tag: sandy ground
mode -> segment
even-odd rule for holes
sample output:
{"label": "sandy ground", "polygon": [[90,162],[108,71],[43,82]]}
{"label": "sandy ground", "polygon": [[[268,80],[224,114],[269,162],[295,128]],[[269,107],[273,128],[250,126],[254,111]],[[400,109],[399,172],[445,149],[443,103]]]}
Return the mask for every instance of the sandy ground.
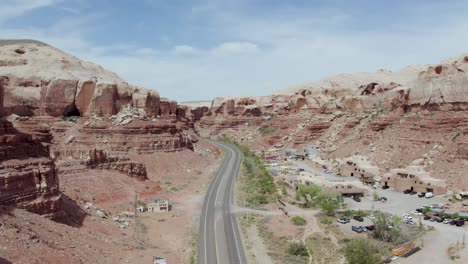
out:
{"label": "sandy ground", "polygon": [[144,250],[132,252],[132,263],[150,263],[152,256],[166,257],[169,263],[187,263],[193,251],[197,249],[192,246],[192,242],[196,237],[198,226],[198,220],[204,194],[222,159],[221,152],[205,142],[205,149],[210,149],[209,155],[204,157],[196,155],[189,151],[173,153],[166,153],[155,159],[152,155],[135,157],[131,157],[147,164],[148,177],[162,186],[163,190],[159,193],[159,197],[166,197],[170,199],[172,206],[172,211],[167,213],[151,213],[147,212],[139,214],[138,221],[138,238],[144,245]]}

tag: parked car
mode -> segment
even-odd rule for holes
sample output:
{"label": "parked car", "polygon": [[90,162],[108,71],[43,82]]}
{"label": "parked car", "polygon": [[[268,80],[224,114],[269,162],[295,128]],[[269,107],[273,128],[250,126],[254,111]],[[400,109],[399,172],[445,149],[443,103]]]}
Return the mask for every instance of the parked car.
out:
{"label": "parked car", "polygon": [[440,217],[436,220],[438,223],[442,223],[445,219],[441,217]]}
{"label": "parked car", "polygon": [[364,226],[360,226],[362,231],[364,232],[368,232],[368,229]]}
{"label": "parked car", "polygon": [[414,211],[421,213],[422,213],[422,208],[418,208]]}
{"label": "parked car", "polygon": [[368,225],[370,226],[366,226],[366,229],[370,231],[376,230],[375,229],[375,225]]}
{"label": "parked car", "polygon": [[425,194],[425,198],[429,199],[430,198],[434,197],[433,193],[432,192],[428,192]]}
{"label": "parked car", "polygon": [[353,216],[353,219],[360,222],[363,222],[364,220],[361,216],[357,215]]}
{"label": "parked car", "polygon": [[416,195],[417,193],[418,192],[412,191],[411,190],[410,195]]}
{"label": "parked car", "polygon": [[387,198],[385,197],[381,197],[380,196],[379,201],[384,202],[388,201],[387,200]]}
{"label": "parked car", "polygon": [[410,225],[414,225],[415,223],[412,219],[408,219],[403,223]]}
{"label": "parked car", "polygon": [[425,220],[429,220],[432,218],[429,216],[425,215],[423,219]]}
{"label": "parked car", "polygon": [[361,202],[361,199],[357,196],[353,196],[353,200],[357,202]]}
{"label": "parked car", "polygon": [[448,224],[452,221],[449,219],[444,219],[443,222],[443,224]]}
{"label": "parked car", "polygon": [[422,192],[418,194],[418,197],[421,198],[425,197],[425,192]]}
{"label": "parked car", "polygon": [[412,214],[414,215],[421,216],[422,214],[422,212],[417,211],[413,211]]}
{"label": "parked car", "polygon": [[325,170],[325,173],[327,174],[331,174],[334,172],[330,170]]}
{"label": "parked car", "polygon": [[453,220],[452,220],[448,223],[451,225],[456,225],[458,222],[459,221],[455,219]]}
{"label": "parked car", "polygon": [[350,219],[348,218],[341,218],[336,220],[338,221],[336,222],[343,224],[349,223],[350,221]]}
{"label": "parked car", "polygon": [[372,220],[376,219],[376,217],[372,214],[371,214],[366,217]]}
{"label": "parked car", "polygon": [[412,216],[408,215],[410,214],[406,214],[402,216],[404,217],[403,218],[407,220],[412,220],[413,219]]}
{"label": "parked car", "polygon": [[408,189],[403,191],[404,194],[408,194],[412,192],[412,191]]}
{"label": "parked car", "polygon": [[465,223],[465,221],[463,220],[458,220],[456,224],[456,226],[459,226],[460,227],[464,225]]}
{"label": "parked car", "polygon": [[352,226],[352,231],[359,233],[362,233],[363,231],[361,227],[359,226]]}
{"label": "parked car", "polygon": [[381,187],[383,188],[381,189],[385,189],[383,190],[388,189],[389,189],[389,186],[385,185]]}

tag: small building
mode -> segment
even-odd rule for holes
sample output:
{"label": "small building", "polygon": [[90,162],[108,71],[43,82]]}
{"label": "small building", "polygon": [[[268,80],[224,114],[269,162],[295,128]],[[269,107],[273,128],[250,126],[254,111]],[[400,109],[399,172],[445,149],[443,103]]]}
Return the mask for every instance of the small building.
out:
{"label": "small building", "polygon": [[153,257],[153,264],[167,264],[167,260],[165,258],[157,257]]}
{"label": "small building", "polygon": [[309,158],[312,157],[319,157],[320,155],[319,151],[317,149],[314,145],[310,145],[306,147],[298,150],[296,149],[286,149],[285,152],[286,157],[288,157],[292,159],[301,160],[311,159]]}
{"label": "small building", "polygon": [[409,166],[405,169],[400,168],[391,170],[382,177],[381,181],[381,185],[383,186],[392,188],[396,191],[402,192],[406,190],[409,190],[417,192],[431,192],[435,195],[445,194],[447,190],[447,185],[445,180],[432,178],[429,173],[425,171],[422,167],[418,166]]}
{"label": "small building", "polygon": [[292,158],[292,157],[296,156],[297,150],[295,149],[286,149],[285,152],[286,157]]}
{"label": "small building", "polygon": [[316,146],[314,145],[310,145],[308,146],[303,149],[306,154],[307,152],[307,156],[310,157],[320,157],[320,153]]}
{"label": "small building", "polygon": [[305,176],[309,173],[304,174],[306,175],[300,176],[297,183],[308,185],[311,184],[315,184],[326,190],[331,191],[337,192],[341,194],[346,197],[357,196],[363,197],[368,195],[369,193],[368,187],[364,185],[364,184],[357,180],[329,180],[322,176],[313,176],[315,177]]}
{"label": "small building", "polygon": [[143,206],[140,206],[136,207],[136,210],[140,212],[144,212],[145,211],[145,207]]}
{"label": "small building", "polygon": [[170,208],[169,199],[163,198],[156,198],[158,199],[151,200],[151,201],[147,203],[147,206],[148,212],[166,212],[170,211]]}
{"label": "small building", "polygon": [[379,168],[370,164],[366,157],[360,156],[353,156],[343,160],[339,166],[338,175],[346,177],[354,177],[358,179],[362,182],[366,184],[371,184],[375,182],[374,178],[379,174]]}

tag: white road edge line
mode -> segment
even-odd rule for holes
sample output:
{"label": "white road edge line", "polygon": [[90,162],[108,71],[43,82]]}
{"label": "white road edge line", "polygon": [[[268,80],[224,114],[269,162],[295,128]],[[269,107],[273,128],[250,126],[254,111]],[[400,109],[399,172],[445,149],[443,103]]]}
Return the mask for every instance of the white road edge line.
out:
{"label": "white road edge line", "polygon": [[[230,209],[231,219],[233,224],[231,226],[233,231],[235,243],[236,243],[236,247],[239,259],[239,263],[242,264],[242,259],[239,248],[239,245],[236,232],[235,231],[234,225],[237,225],[237,221],[234,214],[233,215]],[[237,175],[234,175],[233,179],[232,177],[232,183],[230,192],[231,192],[229,204],[230,208],[232,204],[232,196],[233,192],[232,188],[234,188],[234,182],[237,177]],[[237,163],[236,161],[236,168],[238,168]],[[235,149],[236,154],[238,154],[238,153]],[[239,162],[238,161],[240,167],[240,160]]]}
{"label": "white road edge line", "polygon": [[[205,229],[204,235],[205,253],[205,263],[208,264],[207,259],[207,230],[207,222],[208,210],[208,206],[210,199],[211,196],[213,192],[213,188],[211,188],[210,191],[208,198],[208,202],[206,207],[205,210],[205,219],[204,223]],[[213,186],[215,186],[218,179],[218,177],[216,177],[215,181],[213,184]],[[228,156],[226,152],[226,160]],[[215,208],[216,206],[216,198],[215,200]],[[222,166],[220,169],[221,172],[222,168]],[[219,176],[218,174],[217,176]],[[216,241],[215,242],[216,244]]]}

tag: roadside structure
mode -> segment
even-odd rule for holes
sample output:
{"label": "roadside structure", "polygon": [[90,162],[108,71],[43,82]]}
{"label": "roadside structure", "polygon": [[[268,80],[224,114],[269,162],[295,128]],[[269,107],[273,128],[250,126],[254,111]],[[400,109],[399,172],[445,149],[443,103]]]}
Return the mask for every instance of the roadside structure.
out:
{"label": "roadside structure", "polygon": [[329,180],[322,176],[316,175],[312,176],[312,174],[305,172],[301,172],[297,179],[297,183],[306,185],[315,184],[326,190],[340,193],[344,196],[350,197],[351,196],[358,196],[362,197],[367,196],[369,192],[368,187],[364,185],[364,184],[357,180]]}
{"label": "roadside structure", "polygon": [[390,172],[385,174],[384,175],[381,180],[381,185],[387,187],[393,188],[395,191],[399,191],[401,192],[407,190],[418,192],[431,192],[435,195],[439,195],[447,193],[447,184],[445,180],[432,178],[429,173],[425,171],[422,167],[418,166],[409,166],[404,169],[399,168],[390,170]]}
{"label": "roadside structure", "polygon": [[285,152],[286,157],[288,157],[292,159],[300,160],[304,160],[309,159],[312,157],[317,157],[321,156],[317,148],[313,145],[308,146],[301,149],[286,149]]}
{"label": "roadside structure", "polygon": [[379,168],[370,164],[366,157],[362,156],[352,156],[341,161],[338,170],[338,175],[348,177],[348,176],[357,178],[362,182],[366,184],[371,184],[375,182],[375,178],[379,175]]}
{"label": "roadside structure", "polygon": [[165,198],[156,198],[158,199],[151,200],[147,205],[148,212],[168,212],[170,209],[169,199]]}

